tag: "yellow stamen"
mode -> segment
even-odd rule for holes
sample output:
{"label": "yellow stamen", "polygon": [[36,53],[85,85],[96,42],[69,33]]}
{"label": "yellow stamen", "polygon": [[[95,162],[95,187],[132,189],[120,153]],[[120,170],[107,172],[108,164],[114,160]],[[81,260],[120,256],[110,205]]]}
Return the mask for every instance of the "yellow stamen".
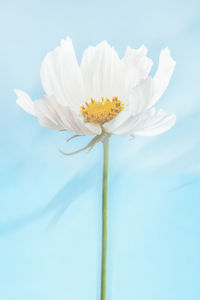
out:
{"label": "yellow stamen", "polygon": [[90,103],[85,102],[85,105],[80,106],[80,112],[81,114],[87,122],[99,124],[101,125],[111,120],[115,117],[124,109],[124,105],[121,100],[118,99],[118,97],[113,97],[112,100],[111,99],[102,97],[102,101],[95,101],[92,97]]}

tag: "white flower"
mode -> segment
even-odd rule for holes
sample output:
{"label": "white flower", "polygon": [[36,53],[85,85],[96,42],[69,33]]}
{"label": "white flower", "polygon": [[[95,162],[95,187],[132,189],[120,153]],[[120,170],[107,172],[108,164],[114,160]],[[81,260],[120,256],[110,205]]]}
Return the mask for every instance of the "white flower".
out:
{"label": "white flower", "polygon": [[106,41],[102,42],[95,47],[90,47],[84,52],[80,66],[77,61],[71,39],[67,38],[61,42],[61,46],[47,54],[42,64],[41,71],[41,80],[46,94],[42,99],[34,101],[23,91],[16,90],[18,98],[17,103],[27,112],[38,119],[41,126],[51,129],[71,131],[78,135],[100,136],[102,132],[110,134],[122,135],[137,135],[150,136],[160,134],[170,129],[174,124],[176,119],[175,115],[166,113],[162,110],[155,111],[152,107],[159,99],[162,95],[167,87],[175,66],[175,62],[171,57],[168,47],[161,51],[158,69],[154,77],[149,76],[152,65],[152,60],[147,57],[147,50],[145,46],[141,46],[139,49],[135,50],[128,47],[124,57],[120,59],[114,48],[110,47]]}

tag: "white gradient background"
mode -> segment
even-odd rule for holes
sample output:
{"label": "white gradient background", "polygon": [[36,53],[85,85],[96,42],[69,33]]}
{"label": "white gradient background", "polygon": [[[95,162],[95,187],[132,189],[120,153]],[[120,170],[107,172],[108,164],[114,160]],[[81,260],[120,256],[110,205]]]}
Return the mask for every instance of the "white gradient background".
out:
{"label": "white gradient background", "polygon": [[116,1],[80,1],[0,0],[0,32],[1,40],[0,55],[1,109],[0,126],[1,132],[0,151],[0,299],[5,300],[90,300],[99,299],[101,212],[101,163],[102,150],[100,144],[89,154],[82,153],[73,157],[63,157],[58,151],[58,147],[68,152],[88,143],[88,138],[81,138],[68,144],[64,141],[70,134],[56,132],[41,128],[33,118],[22,111],[15,103],[14,88],[25,90],[34,98],[39,98],[43,93],[39,76],[40,65],[46,53],[56,47],[63,38],[70,36],[74,43],[79,61],[84,50],[89,45],[94,45],[105,39],[122,55],[127,45],[137,48],[144,43],[149,49],[149,55],[154,61],[153,74],[156,69],[160,50],[168,45],[177,65],[169,87],[157,106],[177,115],[177,123],[171,131],[156,137],[139,137],[132,141],[125,137],[112,137],[111,142],[109,202],[109,229],[108,300],[198,300],[200,295],[199,279],[200,275],[200,164],[199,152],[200,140],[200,6],[197,0],[139,1],[134,0]]}

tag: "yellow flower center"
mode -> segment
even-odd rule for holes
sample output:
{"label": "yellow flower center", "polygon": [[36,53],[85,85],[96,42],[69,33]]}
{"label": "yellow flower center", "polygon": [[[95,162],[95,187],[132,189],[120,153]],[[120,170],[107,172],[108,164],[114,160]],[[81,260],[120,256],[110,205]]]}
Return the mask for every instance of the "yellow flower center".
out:
{"label": "yellow flower center", "polygon": [[113,97],[112,100],[111,99],[102,97],[102,101],[95,101],[92,97],[90,103],[85,102],[85,103],[86,104],[81,106],[80,111],[81,114],[87,122],[99,124],[101,125],[111,120],[117,116],[124,108],[124,105],[121,100],[118,99],[118,97]]}

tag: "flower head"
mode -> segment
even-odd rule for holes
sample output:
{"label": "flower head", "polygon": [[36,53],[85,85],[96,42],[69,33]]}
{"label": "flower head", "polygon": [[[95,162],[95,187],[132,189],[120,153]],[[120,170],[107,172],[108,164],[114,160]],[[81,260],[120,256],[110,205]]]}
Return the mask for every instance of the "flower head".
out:
{"label": "flower head", "polygon": [[157,102],[164,92],[167,87],[175,66],[175,62],[171,57],[168,47],[161,51],[158,69],[153,78],[149,75],[152,65],[152,60],[147,57],[147,48],[143,46],[136,50],[128,47],[124,56],[121,60],[114,49],[105,40],[95,47],[90,47],[84,52],[80,66],[77,61],[71,38],[61,41],[61,45],[51,52],[48,53],[43,62],[41,68],[41,81],[46,94],[41,99],[34,101],[23,91],[16,90],[18,98],[17,103],[27,112],[32,115],[37,119],[41,126],[51,129],[70,131],[78,135],[101,136],[105,134],[128,135],[137,135],[150,136],[160,134],[170,129],[174,124],[176,119],[174,114],[169,114],[161,110],[156,111],[152,106]]}

